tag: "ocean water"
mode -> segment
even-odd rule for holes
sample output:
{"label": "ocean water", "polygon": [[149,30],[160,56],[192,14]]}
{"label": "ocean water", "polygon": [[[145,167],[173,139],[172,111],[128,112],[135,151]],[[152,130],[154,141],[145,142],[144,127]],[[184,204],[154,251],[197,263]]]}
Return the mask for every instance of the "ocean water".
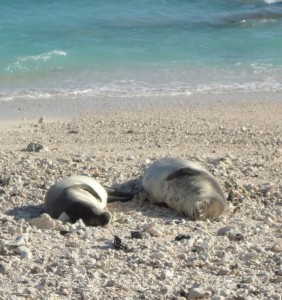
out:
{"label": "ocean water", "polygon": [[174,95],[204,93],[221,93],[227,91],[282,91],[282,1],[268,0],[123,0],[0,0],[0,100],[43,98],[72,98],[102,96],[117,96],[122,97],[160,95]]}

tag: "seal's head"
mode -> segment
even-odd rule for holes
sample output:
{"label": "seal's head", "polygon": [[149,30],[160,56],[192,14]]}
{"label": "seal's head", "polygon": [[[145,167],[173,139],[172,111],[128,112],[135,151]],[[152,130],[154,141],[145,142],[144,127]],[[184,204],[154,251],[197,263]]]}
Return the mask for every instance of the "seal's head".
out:
{"label": "seal's head", "polygon": [[95,206],[90,206],[89,203],[78,202],[74,202],[73,204],[68,207],[66,212],[72,222],[76,222],[78,219],[82,219],[85,224],[89,226],[104,226],[110,223],[112,218],[110,213]]}

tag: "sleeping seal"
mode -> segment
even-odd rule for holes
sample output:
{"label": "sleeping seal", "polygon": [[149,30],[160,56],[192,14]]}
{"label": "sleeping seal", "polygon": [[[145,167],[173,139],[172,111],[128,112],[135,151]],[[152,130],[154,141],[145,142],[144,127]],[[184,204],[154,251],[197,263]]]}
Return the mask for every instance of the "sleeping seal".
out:
{"label": "sleeping seal", "polygon": [[[106,189],[98,182],[92,178],[86,176],[74,175],[60,181],[51,186],[46,195],[44,201],[45,211],[53,218],[57,219],[64,212],[67,214],[71,222],[75,222],[79,219],[82,219],[85,224],[91,226],[106,225],[111,222],[111,214],[106,209],[108,197]],[[134,197],[126,193],[115,191],[109,188],[109,193],[113,195],[111,202],[120,200],[121,201],[127,201]]]}
{"label": "sleeping seal", "polygon": [[156,161],[146,169],[142,181],[143,188],[148,194],[150,201],[157,203],[164,204],[178,212],[195,220],[215,219],[224,211],[226,204],[224,193],[216,180],[208,171],[198,164],[193,162],[171,157],[165,157]]}

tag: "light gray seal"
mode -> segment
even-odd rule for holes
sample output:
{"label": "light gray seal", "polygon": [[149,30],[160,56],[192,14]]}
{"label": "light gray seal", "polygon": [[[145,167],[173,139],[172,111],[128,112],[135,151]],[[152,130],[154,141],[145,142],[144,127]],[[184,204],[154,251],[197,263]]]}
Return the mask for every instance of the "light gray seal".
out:
{"label": "light gray seal", "polygon": [[[74,175],[57,182],[48,190],[44,200],[45,211],[53,218],[58,219],[62,213],[66,213],[70,220],[73,223],[80,219],[82,219],[85,224],[89,226],[101,226],[109,224],[111,221],[111,214],[106,209],[108,198],[107,190],[97,181],[91,177],[80,175]],[[113,196],[110,202],[117,201],[129,201],[133,196],[125,193],[109,189],[109,193]]]}
{"label": "light gray seal", "polygon": [[215,219],[223,212],[226,206],[226,202],[224,194],[221,188],[216,180],[207,170],[197,163],[176,158],[170,157],[165,157],[156,161],[148,167],[145,171],[142,181],[143,188],[148,194],[150,201],[161,204],[165,204],[179,213],[196,220]]}

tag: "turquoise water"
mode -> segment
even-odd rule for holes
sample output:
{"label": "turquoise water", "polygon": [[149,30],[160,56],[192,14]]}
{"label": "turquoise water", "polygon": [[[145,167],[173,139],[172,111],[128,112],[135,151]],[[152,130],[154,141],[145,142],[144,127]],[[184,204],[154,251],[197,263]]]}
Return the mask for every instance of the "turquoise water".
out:
{"label": "turquoise water", "polygon": [[207,92],[242,91],[273,91],[282,90],[282,1],[242,0],[154,0],[124,0],[120,1],[76,0],[1,0],[0,8],[0,100],[40,98],[111,96],[174,95]]}

